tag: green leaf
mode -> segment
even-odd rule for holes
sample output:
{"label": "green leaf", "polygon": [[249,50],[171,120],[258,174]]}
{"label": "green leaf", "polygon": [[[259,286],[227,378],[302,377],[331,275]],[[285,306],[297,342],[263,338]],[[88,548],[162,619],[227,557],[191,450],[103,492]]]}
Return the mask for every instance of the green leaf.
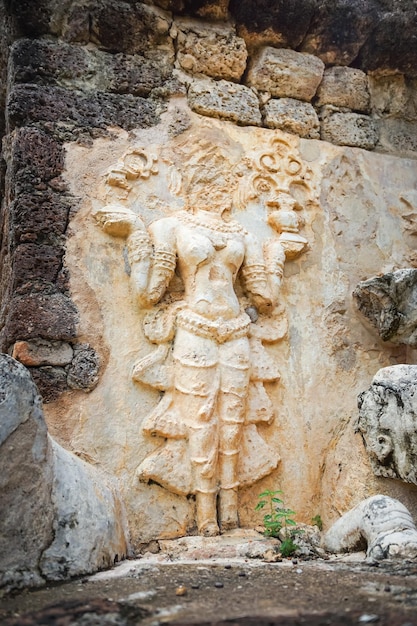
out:
{"label": "green leaf", "polygon": [[259,502],[258,503],[255,508],[256,511],[263,509],[266,505],[268,503],[264,500]]}

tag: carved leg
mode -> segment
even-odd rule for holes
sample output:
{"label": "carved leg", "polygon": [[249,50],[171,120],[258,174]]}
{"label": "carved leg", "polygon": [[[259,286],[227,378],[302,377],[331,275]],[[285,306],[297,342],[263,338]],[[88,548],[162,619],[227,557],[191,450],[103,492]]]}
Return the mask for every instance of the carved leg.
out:
{"label": "carved leg", "polygon": [[227,342],[220,347],[221,369],[220,393],[218,402],[219,420],[219,477],[220,481],[219,504],[219,520],[222,532],[239,526],[238,507],[238,466],[241,437],[246,407],[246,399],[249,382],[249,346],[247,338],[241,338]]}

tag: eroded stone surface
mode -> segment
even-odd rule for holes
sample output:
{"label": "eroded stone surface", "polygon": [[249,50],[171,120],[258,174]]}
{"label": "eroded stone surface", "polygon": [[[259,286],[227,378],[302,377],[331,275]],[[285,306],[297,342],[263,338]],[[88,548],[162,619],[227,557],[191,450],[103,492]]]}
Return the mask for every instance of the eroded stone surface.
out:
{"label": "eroded stone surface", "polygon": [[215,117],[226,120],[230,120],[241,125],[255,125],[257,126],[261,124],[261,114],[259,108],[259,102],[257,96],[249,88],[222,80],[218,81],[206,80],[194,81],[189,88],[188,93],[188,99],[191,109],[196,112],[211,117]]}
{"label": "eroded stone surface", "polygon": [[377,148],[381,149],[385,152],[392,153],[401,156],[410,156],[415,158],[417,154],[417,121],[409,121],[402,119],[383,119],[377,121],[379,138]]}
{"label": "eroded stone surface", "polygon": [[270,99],[262,109],[264,125],[269,128],[277,128],[286,132],[290,132],[304,138],[315,139],[320,138],[320,123],[316,112],[314,108],[311,104],[290,98]]}
{"label": "eroded stone surface", "polygon": [[362,71],[354,68],[342,67],[332,67],[325,70],[322,81],[317,92],[317,106],[329,104],[339,107],[346,107],[352,110],[365,113],[369,111],[370,99],[367,75]]}
{"label": "eroded stone surface", "polygon": [[0,483],[0,496],[2,504],[0,543],[0,586],[9,589],[42,585],[47,580],[60,580],[84,573],[90,573],[111,565],[116,557],[121,559],[128,551],[123,509],[115,487],[111,486],[103,475],[49,438],[42,410],[41,399],[28,370],[21,364],[6,355],[0,355],[0,457],[2,468]]}
{"label": "eroded stone surface", "polygon": [[325,105],[320,112],[321,124],[321,139],[339,145],[356,147],[371,150],[375,148],[378,140],[377,126],[374,120],[369,116],[347,112],[343,112],[329,105]]}
{"label": "eroded stone surface", "polygon": [[37,586],[43,583],[39,568],[39,561],[43,552],[53,539],[53,511],[51,505],[51,493],[53,476],[52,463],[52,452],[41,407],[41,400],[28,372],[23,366],[10,357],[3,354],[0,358],[0,458],[1,462],[0,491],[2,513],[0,517],[0,586],[15,587]]}
{"label": "eroded stone surface", "polygon": [[31,366],[54,365],[61,366],[69,364],[73,357],[73,350],[70,344],[63,342],[56,342],[40,339],[35,339],[31,341],[19,341],[14,344],[12,357],[29,367]]}
{"label": "eroded stone surface", "polygon": [[177,52],[177,60],[181,68],[188,72],[195,74],[201,73],[214,78],[238,82],[246,68],[247,51],[244,40],[237,36],[233,28],[225,25],[215,25],[206,26],[197,21],[189,20],[177,20],[174,27],[176,32]]}
{"label": "eroded stone surface", "polygon": [[397,500],[383,495],[376,495],[363,501],[350,511],[342,516],[327,532],[324,538],[324,544],[327,550],[334,552],[352,551],[365,541],[367,545],[367,557],[372,560],[395,559],[412,559],[417,558],[417,529],[407,508]]}
{"label": "eroded stone surface", "polygon": [[353,294],[358,309],[376,330],[383,340],[415,346],[417,342],[417,321],[416,310],[417,288],[417,269],[403,269],[395,272],[371,278],[358,284]]}
{"label": "eroded stone surface", "polygon": [[295,98],[300,100],[309,101],[313,98],[322,79],[324,68],[323,62],[313,55],[300,53],[289,49],[280,49],[269,47],[263,48],[252,58],[247,77],[247,84],[270,94],[275,97],[282,97]]}
{"label": "eroded stone surface", "polygon": [[359,395],[359,416],[357,424],[357,428],[362,435],[375,475],[398,479],[417,484],[416,461],[417,455],[416,418],[417,365],[397,365],[381,369],[375,376],[369,389]]}

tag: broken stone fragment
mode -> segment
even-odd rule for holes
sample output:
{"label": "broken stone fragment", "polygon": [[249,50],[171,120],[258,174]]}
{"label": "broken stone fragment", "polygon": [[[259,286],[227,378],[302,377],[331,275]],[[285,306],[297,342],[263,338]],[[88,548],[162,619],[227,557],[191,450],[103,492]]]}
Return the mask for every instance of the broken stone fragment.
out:
{"label": "broken stone fragment", "polygon": [[417,345],[417,269],[409,268],[400,270],[380,276],[371,278],[358,284],[353,293],[353,297],[358,309],[376,330],[382,339],[397,344]]}
{"label": "broken stone fragment", "polygon": [[298,135],[303,138],[316,139],[320,139],[320,123],[316,112],[314,108],[311,104],[290,98],[283,98],[279,99],[272,99],[267,102],[263,108],[264,123],[267,128],[275,128]]}
{"label": "broken stone fragment", "polygon": [[313,98],[322,79],[324,70],[324,63],[313,55],[301,53],[288,49],[278,49],[270,47],[266,47],[261,49],[253,58],[250,64],[247,80],[248,85],[256,88],[260,91],[268,92],[274,97],[285,97],[298,99],[308,102]]}
{"label": "broken stone fragment", "polygon": [[246,69],[247,52],[244,40],[236,36],[234,29],[222,24],[206,25],[197,20],[183,20],[175,21],[177,49],[177,60],[181,68],[194,74],[204,74],[210,77],[238,82]]}
{"label": "broken stone fragment", "polygon": [[377,127],[374,120],[368,116],[351,112],[339,110],[330,105],[326,105],[320,110],[321,126],[321,139],[337,145],[356,147],[368,150],[374,149],[377,143],[378,139]]}
{"label": "broken stone fragment", "polygon": [[64,366],[71,362],[73,355],[73,350],[70,344],[65,342],[51,341],[39,338],[27,341],[18,341],[14,344],[12,357],[29,367],[49,365],[56,366]]}
{"label": "broken stone fragment", "polygon": [[329,104],[339,107],[346,107],[354,111],[363,112],[369,112],[370,97],[368,87],[368,79],[366,74],[360,70],[348,67],[339,66],[329,68],[325,70],[322,81],[317,91],[317,106],[321,106]]}
{"label": "broken stone fragment", "polygon": [[97,384],[99,377],[99,365],[100,365],[98,356],[94,349],[87,344],[79,344],[74,346],[74,356],[69,367],[67,379],[69,387],[73,389],[92,390]]}
{"label": "broken stone fragment", "polygon": [[375,495],[363,501],[354,508],[342,516],[330,529],[324,537],[324,545],[326,550],[336,553],[351,551],[361,549],[365,541],[367,545],[367,558],[373,560],[393,559],[398,558],[404,559],[417,558],[417,529],[407,508],[397,500],[383,495]]}
{"label": "broken stone fragment", "polygon": [[417,450],[417,365],[396,365],[380,369],[375,376],[369,389],[360,394],[358,403],[359,407],[359,416],[356,429],[361,433],[375,475],[397,479],[407,482],[417,484],[417,466],[416,462]]}
{"label": "broken stone fragment", "polygon": [[192,110],[203,115],[232,121],[240,125],[251,125],[260,126],[262,121],[258,99],[255,93],[247,87],[223,80],[217,81],[208,79],[193,82],[189,87],[188,96],[189,104]]}
{"label": "broken stone fragment", "polygon": [[0,355],[0,497],[2,512],[0,516],[0,586],[9,589],[43,585],[46,580],[61,580],[111,566],[116,558],[121,559],[128,552],[122,505],[115,486],[95,468],[60,446],[48,436],[39,394],[27,369],[11,357]]}

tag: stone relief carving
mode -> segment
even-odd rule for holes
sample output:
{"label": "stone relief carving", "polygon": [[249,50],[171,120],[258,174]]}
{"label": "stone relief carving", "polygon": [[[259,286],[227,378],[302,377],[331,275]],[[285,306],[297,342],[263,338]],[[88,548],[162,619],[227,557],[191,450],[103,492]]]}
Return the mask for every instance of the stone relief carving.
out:
{"label": "stone relief carving", "polygon": [[375,475],[402,480],[406,482],[417,484],[417,445],[416,426],[417,402],[416,385],[417,365],[396,365],[380,369],[375,376],[369,389],[359,395],[359,416],[357,424],[357,429],[362,435],[371,463]]}
{"label": "stone relief carving", "polygon": [[[308,170],[289,143],[276,139],[259,154],[242,154],[242,148],[232,140],[202,131],[163,151],[133,147],[107,174],[102,195],[104,206],[95,211],[95,219],[107,234],[125,238],[131,282],[139,308],[144,311],[143,328],[145,336],[156,348],[133,365],[132,379],[164,392],[160,401],[142,424],[144,433],[159,438],[160,446],[140,464],[137,471],[139,481],[153,481],[179,495],[195,494],[197,525],[200,534],[210,536],[238,526],[238,488],[252,484],[275,469],[280,461],[278,453],[269,446],[259,430],[259,425],[271,423],[275,414],[264,384],[279,381],[279,371],[265,344],[278,342],[286,335],[287,323],[279,295],[285,261],[296,257],[307,249],[307,240],[300,235],[301,196],[311,200],[313,192]],[[259,233],[253,232],[236,219],[253,200],[259,205]],[[144,207],[155,209],[156,218],[145,218]],[[158,173],[158,192],[149,182]]]}

